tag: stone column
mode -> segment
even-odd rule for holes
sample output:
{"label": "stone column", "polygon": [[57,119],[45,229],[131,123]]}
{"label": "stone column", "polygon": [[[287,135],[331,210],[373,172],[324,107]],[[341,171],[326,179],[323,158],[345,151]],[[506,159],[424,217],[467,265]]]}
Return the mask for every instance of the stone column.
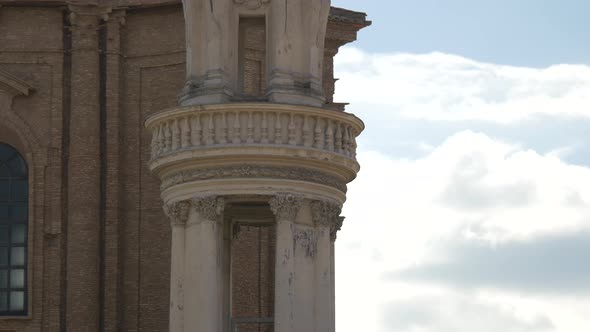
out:
{"label": "stone column", "polygon": [[186,27],[187,65],[187,81],[180,101],[181,105],[223,103],[228,102],[233,93],[235,77],[235,60],[237,56],[238,45],[237,38],[237,18],[234,14],[233,2],[229,0],[183,0]]}
{"label": "stone column", "polygon": [[332,231],[337,222],[341,209],[339,205],[328,201],[312,201],[311,208],[313,222],[316,229],[317,247],[317,251],[315,259],[315,278],[314,282],[315,296],[315,330],[319,331],[334,332],[333,309],[334,294],[333,247],[334,242],[331,239]]}
{"label": "stone column", "polygon": [[185,282],[187,286],[184,290],[184,311],[188,314],[184,315],[184,331],[215,332],[222,331],[223,314],[223,301],[222,297],[223,291],[223,241],[222,214],[224,206],[224,200],[215,196],[197,197],[192,200],[192,208],[186,225],[185,250]]}
{"label": "stone column", "polygon": [[295,331],[295,277],[293,244],[294,238],[294,224],[298,213],[302,204],[302,198],[292,194],[281,193],[272,198],[269,202],[271,210],[275,214],[277,225],[275,275],[275,311],[274,332],[291,332]]}
{"label": "stone column", "polygon": [[301,0],[297,1],[279,0],[274,0],[271,5],[270,16],[268,58],[270,79],[268,87],[268,94],[271,102],[307,105],[321,107],[324,103],[322,83],[322,72],[324,43],[330,7],[330,0]]}
{"label": "stone column", "polygon": [[67,245],[67,269],[66,330],[71,331],[98,331],[100,325],[99,320],[99,279],[100,225],[99,221],[100,189],[100,150],[99,67],[98,30],[101,19],[110,9],[95,6],[69,5],[72,34],[71,96],[70,142],[69,161]]}
{"label": "stone column", "polygon": [[184,284],[184,267],[186,254],[185,251],[185,227],[188,219],[190,207],[190,201],[181,201],[179,202],[169,203],[164,206],[165,213],[170,220],[172,229],[171,232],[171,265],[170,288],[170,309],[169,332],[184,332],[184,293],[185,289]]}

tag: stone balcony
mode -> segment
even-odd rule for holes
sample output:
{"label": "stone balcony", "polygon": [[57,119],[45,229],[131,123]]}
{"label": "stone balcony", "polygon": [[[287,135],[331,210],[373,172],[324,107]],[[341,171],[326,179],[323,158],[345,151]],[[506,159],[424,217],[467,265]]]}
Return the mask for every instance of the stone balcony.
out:
{"label": "stone balcony", "polygon": [[346,184],[354,179],[359,168],[356,158],[356,138],[364,128],[362,121],[353,115],[344,112],[312,107],[281,104],[259,103],[232,103],[227,104],[186,106],[169,109],[156,113],[147,119],[146,126],[152,134],[150,169],[162,178],[162,194],[165,201],[185,198],[199,192],[215,192],[219,194],[273,194],[287,188],[291,191],[295,188],[304,195],[331,199],[343,203],[345,198]]}

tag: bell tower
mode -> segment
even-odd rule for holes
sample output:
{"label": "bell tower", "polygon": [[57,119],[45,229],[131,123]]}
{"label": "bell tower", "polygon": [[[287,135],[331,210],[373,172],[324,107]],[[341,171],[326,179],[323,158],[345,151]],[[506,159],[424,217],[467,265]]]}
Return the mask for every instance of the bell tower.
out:
{"label": "bell tower", "polygon": [[152,135],[150,168],[161,180],[161,196],[172,227],[170,305],[170,331],[199,332],[275,331],[280,332],[334,331],[335,309],[334,284],[334,242],[343,220],[340,214],[345,198],[346,184],[354,179],[359,169],[356,159],[356,138],[364,128],[363,122],[353,115],[329,106],[323,76],[327,58],[334,56],[324,48],[330,10],[330,0],[183,0],[186,30],[186,84],[179,99],[179,106],[158,112],[147,119],[146,126]]}

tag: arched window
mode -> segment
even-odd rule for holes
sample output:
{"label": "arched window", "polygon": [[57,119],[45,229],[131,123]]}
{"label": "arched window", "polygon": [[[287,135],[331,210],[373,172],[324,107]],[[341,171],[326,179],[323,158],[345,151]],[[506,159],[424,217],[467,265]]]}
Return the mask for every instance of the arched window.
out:
{"label": "arched window", "polygon": [[27,307],[27,242],[28,204],[28,173],[25,159],[10,145],[0,143],[0,315],[11,316],[26,315]]}

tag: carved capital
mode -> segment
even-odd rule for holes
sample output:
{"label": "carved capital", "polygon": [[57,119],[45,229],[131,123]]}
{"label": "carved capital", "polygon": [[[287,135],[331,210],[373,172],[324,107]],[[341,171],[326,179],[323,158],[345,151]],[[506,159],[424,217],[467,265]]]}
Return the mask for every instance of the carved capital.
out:
{"label": "carved capital", "polygon": [[337,219],[336,223],[332,226],[330,232],[332,242],[333,241],[335,241],[337,237],[337,233],[341,228],[343,224],[345,217],[341,216],[340,215]]}
{"label": "carved capital", "polygon": [[335,240],[336,238],[337,231],[341,229],[343,223],[344,217],[340,217],[341,209],[339,205],[329,201],[319,200],[311,202],[311,207],[312,217],[313,221],[316,226],[322,226],[330,228],[330,235],[332,240]]}
{"label": "carved capital", "polygon": [[180,201],[164,204],[164,211],[167,216],[170,220],[173,225],[185,225],[188,219],[190,207],[190,202],[185,200],[186,201]]}
{"label": "carved capital", "polygon": [[310,207],[311,205],[312,218],[315,225],[320,226],[327,226],[331,227],[336,221],[341,211],[341,207],[337,204],[330,201],[321,200],[311,201]]}
{"label": "carved capital", "polygon": [[280,193],[270,199],[269,203],[272,211],[275,215],[277,217],[277,221],[294,221],[296,218],[302,204],[303,199],[301,196],[287,193]]}
{"label": "carved capital", "polygon": [[202,197],[196,197],[192,199],[192,204],[196,211],[198,213],[205,219],[211,221],[216,221],[218,216],[222,214],[225,206],[225,202],[222,197],[212,196],[204,196]]}

